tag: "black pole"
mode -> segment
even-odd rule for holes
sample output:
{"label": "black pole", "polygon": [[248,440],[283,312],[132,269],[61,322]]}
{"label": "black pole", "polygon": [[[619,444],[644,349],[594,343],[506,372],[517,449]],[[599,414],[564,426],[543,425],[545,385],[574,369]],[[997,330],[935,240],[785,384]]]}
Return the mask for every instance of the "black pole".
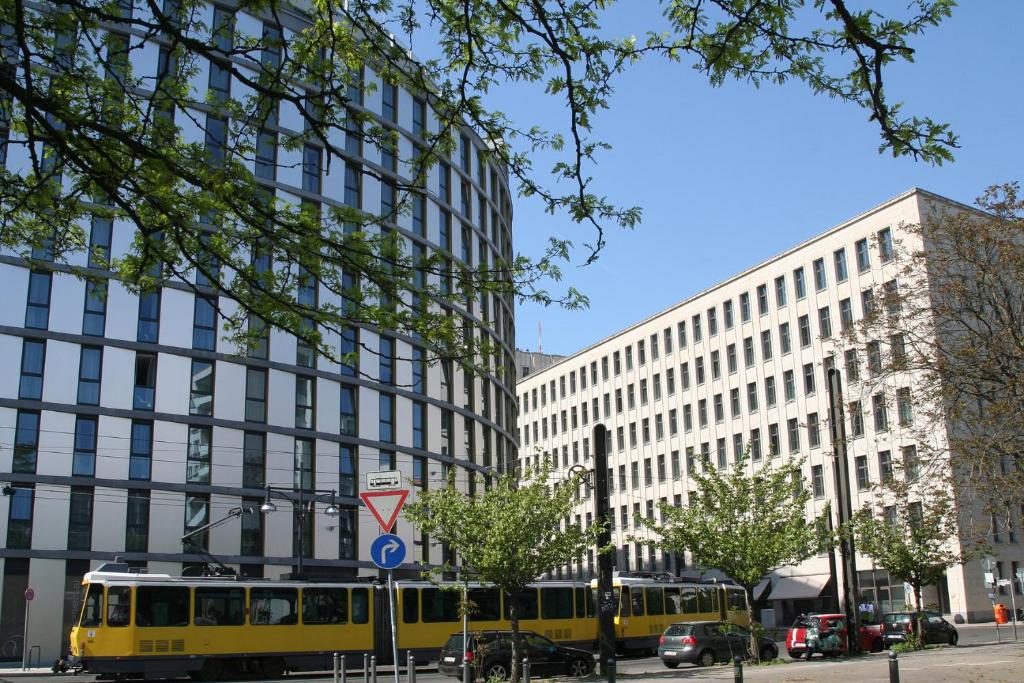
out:
{"label": "black pole", "polygon": [[900,683],[899,668],[897,657],[897,653],[893,651],[888,652],[889,678],[890,683]]}
{"label": "black pole", "polygon": [[612,582],[612,557],[610,552],[600,552],[611,545],[611,534],[609,525],[608,466],[608,429],[602,424],[596,424],[592,432],[595,454],[595,520],[601,529],[597,542],[598,573],[597,602],[599,625],[599,661],[606,664],[605,671],[609,683],[613,683],[615,674],[614,669],[607,666],[607,662],[614,662],[616,649],[614,619],[617,606],[614,597]]}
{"label": "black pole", "polygon": [[[852,507],[842,387],[839,369],[830,368],[827,375],[828,384],[830,429],[833,448],[833,466],[837,503],[837,514],[839,527],[842,531],[852,516]],[[848,651],[852,653],[859,653],[859,611],[856,604],[858,591],[855,550],[853,538],[848,533],[842,533],[839,546],[842,568],[842,603],[847,625]]]}

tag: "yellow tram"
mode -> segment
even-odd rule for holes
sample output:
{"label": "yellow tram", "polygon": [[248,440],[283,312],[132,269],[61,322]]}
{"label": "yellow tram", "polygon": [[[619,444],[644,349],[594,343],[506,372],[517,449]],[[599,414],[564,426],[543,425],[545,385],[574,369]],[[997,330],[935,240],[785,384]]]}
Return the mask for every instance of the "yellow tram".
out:
{"label": "yellow tram", "polygon": [[[659,576],[636,576],[620,575],[613,578],[613,593],[617,611],[614,619],[617,648],[621,650],[656,650],[659,638],[669,624],[684,621],[728,621],[744,626],[749,625],[745,590],[734,584]],[[598,584],[595,579],[591,584],[595,591]]]}
{"label": "yellow tram", "polygon": [[[182,577],[128,572],[124,565],[108,565],[84,575],[82,610],[71,632],[71,663],[99,676],[159,678],[189,675],[202,680],[217,680],[224,672],[258,674],[271,679],[290,671],[331,669],[334,652],[348,655],[348,665],[361,667],[363,653],[376,653],[380,662],[391,661],[391,624],[387,591],[380,584],[361,582],[317,582],[219,577]],[[449,636],[461,630],[460,594],[463,589],[472,605],[471,630],[509,630],[510,601],[515,601],[521,629],[536,631],[557,642],[596,649],[598,622],[595,611],[596,582],[542,581],[511,597],[493,587],[479,584],[439,586],[422,580],[396,583],[396,634],[400,657],[411,651],[418,662],[434,660]],[[726,619],[747,625],[744,591],[735,585],[620,575],[615,580],[617,646],[622,650],[652,649],[666,626],[671,622]]]}

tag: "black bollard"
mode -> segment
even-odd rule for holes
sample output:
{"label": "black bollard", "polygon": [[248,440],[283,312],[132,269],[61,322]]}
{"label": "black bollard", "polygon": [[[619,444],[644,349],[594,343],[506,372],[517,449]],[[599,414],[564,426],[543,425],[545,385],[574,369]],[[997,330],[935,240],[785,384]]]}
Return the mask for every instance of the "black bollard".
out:
{"label": "black bollard", "polygon": [[897,657],[897,653],[893,651],[888,652],[889,674],[889,679],[890,683],[900,683],[899,668]]}
{"label": "black bollard", "polygon": [[734,683],[743,683],[743,658],[737,654],[734,659]]}
{"label": "black bollard", "polygon": [[523,683],[530,683],[530,664],[528,659],[524,658],[522,661],[523,679]]}
{"label": "black bollard", "polygon": [[407,677],[408,683],[416,683],[416,672],[414,655],[411,650],[407,652]]}
{"label": "black bollard", "polygon": [[370,658],[370,683],[377,683],[377,666],[376,655],[372,655]]}
{"label": "black bollard", "polygon": [[370,663],[370,656],[368,653],[364,653],[363,668],[363,683],[370,683]]}
{"label": "black bollard", "polygon": [[333,679],[334,683],[340,683],[340,653],[336,652],[333,655]]}
{"label": "black bollard", "polygon": [[616,683],[616,662],[615,658],[609,658],[606,662],[605,670],[607,679],[607,683]]}
{"label": "black bollard", "polygon": [[345,655],[339,655],[339,683],[347,683],[347,675],[346,668]]}

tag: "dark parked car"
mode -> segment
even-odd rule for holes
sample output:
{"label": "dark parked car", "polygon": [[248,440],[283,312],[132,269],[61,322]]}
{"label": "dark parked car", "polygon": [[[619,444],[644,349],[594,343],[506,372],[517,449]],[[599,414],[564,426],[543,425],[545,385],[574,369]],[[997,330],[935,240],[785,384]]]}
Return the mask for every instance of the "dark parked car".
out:
{"label": "dark parked car", "polygon": [[[882,623],[882,635],[887,647],[895,643],[906,642],[908,634],[915,632],[918,627],[918,613],[908,612],[885,613]],[[941,615],[935,612],[923,612],[922,616],[923,626],[923,641],[927,644],[947,644],[955,646],[958,641],[958,632],[954,625],[945,620]]]}
{"label": "dark parked car", "polygon": [[[740,626],[726,622],[705,621],[670,624],[659,640],[658,655],[667,668],[676,668],[681,663],[691,663],[700,666],[709,666],[719,662],[732,661],[736,655],[747,657],[750,635],[748,630]],[[770,660],[778,657],[778,648],[774,641],[762,636],[759,640],[759,655],[762,660]]]}
{"label": "dark parked car", "polygon": [[[484,679],[496,678],[507,679],[511,672],[512,646],[512,631],[484,631],[468,634],[468,642],[464,646],[462,632],[451,635],[441,652],[438,668],[440,674],[458,678],[462,678],[462,667],[464,658]],[[566,675],[580,677],[588,675],[594,669],[594,658],[590,652],[560,645],[532,631],[520,631],[522,642],[521,655],[529,660],[531,677],[554,676]]]}

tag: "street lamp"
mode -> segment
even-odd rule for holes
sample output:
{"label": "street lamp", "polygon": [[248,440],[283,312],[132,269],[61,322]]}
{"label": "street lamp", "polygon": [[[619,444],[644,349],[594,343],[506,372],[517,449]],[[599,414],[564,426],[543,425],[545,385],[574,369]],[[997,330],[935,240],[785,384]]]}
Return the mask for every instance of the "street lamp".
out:
{"label": "street lamp", "polygon": [[336,517],[340,514],[340,510],[336,503],[336,490],[306,489],[294,489],[282,487],[267,486],[265,499],[260,508],[260,513],[267,514],[276,512],[278,508],[271,498],[276,497],[291,502],[293,507],[293,526],[298,523],[298,546],[296,554],[296,578],[303,578],[303,560],[305,536],[305,525],[309,515],[315,512],[315,506],[319,501],[328,503],[323,511],[328,517]]}

